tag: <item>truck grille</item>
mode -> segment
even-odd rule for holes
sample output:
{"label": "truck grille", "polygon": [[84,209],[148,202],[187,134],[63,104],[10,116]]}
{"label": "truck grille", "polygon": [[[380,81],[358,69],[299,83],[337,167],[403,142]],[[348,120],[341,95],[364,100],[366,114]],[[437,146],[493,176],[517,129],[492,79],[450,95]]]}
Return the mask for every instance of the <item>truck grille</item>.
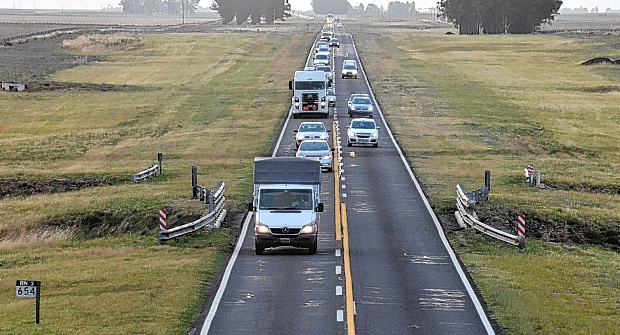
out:
{"label": "truck grille", "polygon": [[297,235],[299,234],[301,229],[299,228],[288,228],[288,232],[283,232],[283,228],[271,228],[271,233],[274,235]]}
{"label": "truck grille", "polygon": [[302,95],[302,109],[305,110],[316,110],[318,109],[319,101],[319,97],[318,93],[305,93],[303,94]]}

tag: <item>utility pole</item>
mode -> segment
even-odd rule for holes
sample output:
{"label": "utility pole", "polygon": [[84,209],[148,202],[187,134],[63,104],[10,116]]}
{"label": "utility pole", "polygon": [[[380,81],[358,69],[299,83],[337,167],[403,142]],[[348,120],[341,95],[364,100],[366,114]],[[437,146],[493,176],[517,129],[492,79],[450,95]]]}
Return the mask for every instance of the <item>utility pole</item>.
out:
{"label": "utility pole", "polygon": [[185,22],[185,1],[187,0],[181,0],[182,8],[182,23],[184,26]]}

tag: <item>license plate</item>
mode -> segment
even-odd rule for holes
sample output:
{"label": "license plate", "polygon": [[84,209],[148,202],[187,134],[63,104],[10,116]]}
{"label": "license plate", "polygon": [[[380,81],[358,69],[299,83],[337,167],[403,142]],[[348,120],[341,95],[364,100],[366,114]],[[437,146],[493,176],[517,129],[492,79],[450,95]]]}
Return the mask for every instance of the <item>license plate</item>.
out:
{"label": "license plate", "polygon": [[370,141],[367,139],[359,139],[359,142],[364,143],[366,143]]}
{"label": "license plate", "polygon": [[282,243],[286,244],[290,243],[290,238],[280,238],[280,243]]}

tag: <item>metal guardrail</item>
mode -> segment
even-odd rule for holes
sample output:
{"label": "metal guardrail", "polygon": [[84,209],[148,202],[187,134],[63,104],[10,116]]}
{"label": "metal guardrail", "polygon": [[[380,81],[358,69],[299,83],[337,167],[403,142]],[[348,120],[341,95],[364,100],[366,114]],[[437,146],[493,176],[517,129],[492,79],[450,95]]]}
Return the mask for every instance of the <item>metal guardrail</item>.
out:
{"label": "metal guardrail", "polygon": [[133,179],[134,183],[140,182],[156,176],[157,174],[158,168],[158,164],[153,164],[150,168],[134,174],[134,178]]}
{"label": "metal guardrail", "polygon": [[224,220],[228,212],[224,208],[226,199],[224,195],[225,191],[225,183],[220,182],[215,190],[208,190],[204,188],[201,188],[201,192],[205,193],[205,195],[209,204],[209,211],[207,215],[198,219],[198,220],[165,230],[161,229],[158,234],[158,239],[160,244],[165,244],[168,240],[192,233],[206,227],[214,228],[218,228]]}
{"label": "metal guardrail", "polygon": [[491,237],[516,246],[520,245],[518,236],[505,232],[482,223],[474,212],[474,207],[477,201],[473,195],[474,192],[470,193],[467,193],[463,185],[460,184],[456,186],[456,204],[458,209],[455,213],[455,216],[460,226],[473,228]]}

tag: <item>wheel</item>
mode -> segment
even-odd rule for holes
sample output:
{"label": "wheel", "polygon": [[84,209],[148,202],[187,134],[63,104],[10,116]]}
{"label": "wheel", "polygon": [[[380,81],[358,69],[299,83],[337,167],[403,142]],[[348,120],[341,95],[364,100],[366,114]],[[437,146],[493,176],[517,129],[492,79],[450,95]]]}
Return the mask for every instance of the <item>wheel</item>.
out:
{"label": "wheel", "polygon": [[259,245],[255,239],[255,251],[256,255],[263,255],[265,249],[264,247]]}
{"label": "wheel", "polygon": [[347,146],[350,147],[352,147],[352,143],[351,142],[347,142]]}
{"label": "wheel", "polygon": [[372,147],[377,148],[378,146],[378,142],[372,145],[374,146]]}
{"label": "wheel", "polygon": [[313,255],[317,253],[317,247],[318,247],[317,243],[317,239],[315,239],[314,243],[310,246],[308,251],[310,255]]}
{"label": "wheel", "polygon": [[346,78],[344,77],[346,76],[342,75],[342,79]]}

